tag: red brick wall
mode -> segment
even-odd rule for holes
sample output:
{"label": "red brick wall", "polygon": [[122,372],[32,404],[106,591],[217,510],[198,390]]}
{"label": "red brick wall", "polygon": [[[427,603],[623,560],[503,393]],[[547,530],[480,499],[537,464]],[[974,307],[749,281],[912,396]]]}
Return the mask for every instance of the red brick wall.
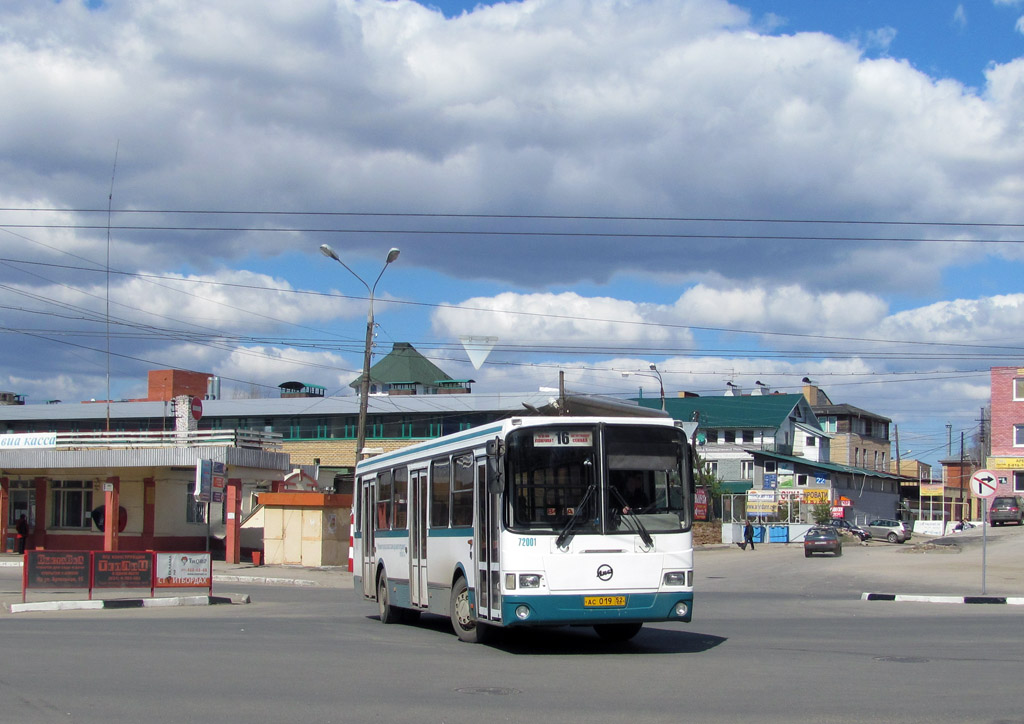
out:
{"label": "red brick wall", "polygon": [[1024,378],[1024,368],[1012,367],[992,367],[991,372],[991,455],[996,456],[1024,456],[1024,447],[1013,447],[1013,429],[1015,424],[1024,424],[1024,400],[1014,401],[1013,396],[1013,381],[1017,378]]}
{"label": "red brick wall", "polygon": [[188,395],[204,398],[207,392],[207,381],[213,374],[181,370],[151,370],[148,374],[148,393],[147,400],[152,401],[170,400],[179,395]]}

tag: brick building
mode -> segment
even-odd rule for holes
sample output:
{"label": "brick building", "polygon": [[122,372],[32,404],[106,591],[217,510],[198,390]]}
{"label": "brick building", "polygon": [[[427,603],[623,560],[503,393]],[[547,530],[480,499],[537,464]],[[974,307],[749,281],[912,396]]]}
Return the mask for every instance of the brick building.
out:
{"label": "brick building", "polygon": [[985,466],[996,472],[999,484],[996,495],[1024,494],[1024,367],[994,367],[990,369],[991,389],[991,450]]}

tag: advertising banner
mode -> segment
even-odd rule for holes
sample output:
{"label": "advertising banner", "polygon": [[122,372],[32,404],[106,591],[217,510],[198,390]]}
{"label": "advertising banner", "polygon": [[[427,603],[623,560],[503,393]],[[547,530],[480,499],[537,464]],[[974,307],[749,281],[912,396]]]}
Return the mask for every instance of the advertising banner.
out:
{"label": "advertising banner", "polygon": [[827,503],[829,502],[829,491],[825,489],[823,490],[807,490],[803,491],[802,499],[804,503],[812,505]]}
{"label": "advertising banner", "polygon": [[702,487],[697,487],[695,493],[694,517],[698,520],[708,520],[708,497],[707,490]]}
{"label": "advertising banner", "polygon": [[193,493],[194,497],[200,502],[207,503],[222,503],[224,499],[224,494],[226,487],[226,463],[209,460],[198,460],[196,464],[196,470],[195,487]]}
{"label": "advertising banner", "polygon": [[777,505],[775,491],[770,491],[752,489],[747,491],[747,516],[762,516],[775,514],[777,511]]}
{"label": "advertising banner", "polygon": [[92,588],[152,588],[153,580],[153,554],[149,552],[98,551],[93,553],[92,573],[93,579]]}
{"label": "advertising banner", "polygon": [[156,553],[156,570],[155,587],[159,588],[176,587],[203,587],[212,588],[212,562],[210,553],[179,552],[175,553]]}
{"label": "advertising banner", "polygon": [[32,550],[25,553],[24,567],[24,582],[26,588],[89,588],[90,576],[89,564],[90,556],[89,551],[52,551]]}

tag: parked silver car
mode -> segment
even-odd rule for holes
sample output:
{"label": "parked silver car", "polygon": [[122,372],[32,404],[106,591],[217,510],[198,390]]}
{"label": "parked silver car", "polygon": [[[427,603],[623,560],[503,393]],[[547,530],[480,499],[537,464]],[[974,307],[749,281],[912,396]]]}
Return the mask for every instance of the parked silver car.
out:
{"label": "parked silver car", "polygon": [[878,539],[884,539],[891,543],[897,543],[902,544],[911,538],[912,534],[910,529],[903,521],[892,519],[876,519],[867,523],[865,527],[872,537]]}

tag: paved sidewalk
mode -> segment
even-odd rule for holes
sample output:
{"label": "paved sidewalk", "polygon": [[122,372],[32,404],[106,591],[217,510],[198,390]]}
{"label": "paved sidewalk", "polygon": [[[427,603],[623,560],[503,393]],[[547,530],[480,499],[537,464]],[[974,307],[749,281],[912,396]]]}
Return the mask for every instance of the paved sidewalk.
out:
{"label": "paved sidewalk", "polygon": [[149,598],[148,590],[141,592],[116,589],[94,589],[92,602],[88,600],[88,591],[83,589],[59,590],[29,590],[26,597],[27,605],[22,603],[22,559],[20,555],[2,553],[0,557],[0,615],[33,611],[40,611],[185,605],[241,604],[250,602],[246,596],[217,594],[233,583],[261,585],[302,586],[333,588],[352,588],[352,574],[344,567],[256,566],[248,562],[234,564],[213,560],[213,596],[207,596],[203,589],[159,589],[155,598]]}

